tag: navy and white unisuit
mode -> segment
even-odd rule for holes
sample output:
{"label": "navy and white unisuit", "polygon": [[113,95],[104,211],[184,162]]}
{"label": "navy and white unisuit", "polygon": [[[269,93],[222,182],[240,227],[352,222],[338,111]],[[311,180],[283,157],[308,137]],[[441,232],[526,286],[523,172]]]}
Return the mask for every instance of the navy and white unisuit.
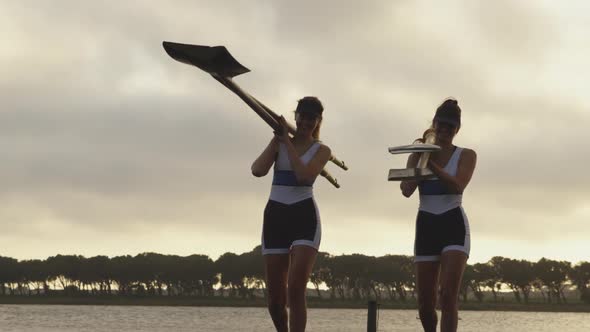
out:
{"label": "navy and white unisuit", "polygon": [[[262,254],[288,254],[292,246],[304,245],[319,249],[321,237],[321,227],[319,211],[313,195],[313,183],[303,184],[298,182],[291,165],[285,144],[280,143],[278,152],[275,162],[273,180],[269,200],[264,211],[264,217],[262,237]],[[304,165],[309,163],[321,146],[320,142],[316,142],[300,157]]]}
{"label": "navy and white unisuit", "polygon": [[[416,232],[414,250],[415,262],[430,261],[439,261],[441,253],[451,250],[459,250],[469,255],[470,249],[470,233],[468,220],[462,207],[462,194],[452,193],[446,185],[438,178],[426,180],[419,183],[420,203],[416,223]],[[461,153],[464,148],[456,147],[444,170],[451,176],[456,176]]]}

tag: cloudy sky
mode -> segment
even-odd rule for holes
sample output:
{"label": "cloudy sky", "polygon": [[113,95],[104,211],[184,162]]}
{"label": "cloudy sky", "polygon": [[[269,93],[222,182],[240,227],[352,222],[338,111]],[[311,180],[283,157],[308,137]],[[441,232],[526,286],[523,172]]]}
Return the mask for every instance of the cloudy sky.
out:
{"label": "cloudy sky", "polygon": [[162,40],[205,45],[223,45],[252,72],[235,78],[240,86],[279,113],[290,118],[298,97],[317,95],[326,107],[321,139],[351,168],[346,172],[329,163],[327,168],[343,186],[337,190],[322,178],[316,180],[315,192],[323,223],[322,250],[333,254],[356,253],[375,255],[412,253],[417,196],[407,199],[400,195],[397,183],[386,181],[388,169],[405,167],[405,156],[388,155],[387,147],[411,143],[427,127],[436,107],[448,96],[456,97],[463,110],[463,126],[454,143],[474,149],[479,156],[474,178],[464,194],[464,206],[472,228],[472,262],[484,262],[496,255],[535,261],[542,257],[576,262],[589,259],[590,177],[587,172],[590,113],[586,90],[590,72],[588,1],[444,1],[285,1],[64,1],[50,2],[3,0],[0,6],[0,231],[1,255],[20,259],[45,258],[59,253],[113,256],[151,251],[166,254],[206,254],[215,259],[224,252],[244,253],[259,244],[263,211],[270,189],[271,177],[253,178],[249,168],[273,133],[241,100],[200,70],[171,60],[162,49]]}

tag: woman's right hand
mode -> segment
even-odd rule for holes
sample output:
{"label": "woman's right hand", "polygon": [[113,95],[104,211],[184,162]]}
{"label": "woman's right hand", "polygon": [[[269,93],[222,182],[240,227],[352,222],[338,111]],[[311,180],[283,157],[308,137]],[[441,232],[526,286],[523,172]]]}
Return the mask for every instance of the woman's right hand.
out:
{"label": "woman's right hand", "polygon": [[400,184],[400,188],[402,192],[402,194],[406,197],[410,197],[416,189],[418,185],[419,182],[414,180],[405,180],[407,181],[402,181]]}
{"label": "woman's right hand", "polygon": [[290,139],[288,125],[285,118],[282,116],[280,116],[279,121],[280,128],[274,132],[276,140],[281,143],[287,143]]}

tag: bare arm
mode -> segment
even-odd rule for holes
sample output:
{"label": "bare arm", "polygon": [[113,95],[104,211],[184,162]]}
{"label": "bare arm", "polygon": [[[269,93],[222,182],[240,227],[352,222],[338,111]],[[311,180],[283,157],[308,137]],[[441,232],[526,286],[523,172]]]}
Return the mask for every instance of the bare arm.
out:
{"label": "bare arm", "polygon": [[[408,180],[406,181],[402,181],[400,184],[400,188],[402,192],[402,193],[405,197],[409,197],[413,194],[416,189],[418,185],[418,181],[412,180]],[[416,153],[412,153],[408,158],[407,164],[406,168],[413,168],[417,167],[421,154]]]}
{"label": "bare arm", "polygon": [[298,182],[299,183],[308,184],[312,183],[322,170],[328,161],[331,155],[331,151],[329,147],[321,145],[312,159],[307,165],[303,163],[292,143],[288,140],[285,144],[287,148],[288,156]]}
{"label": "bare arm", "polygon": [[254,161],[251,167],[252,174],[257,177],[261,177],[266,175],[272,166],[275,161],[278,150],[278,141],[275,135],[268,145],[258,158]]}
{"label": "bare arm", "polygon": [[429,160],[429,167],[436,176],[448,187],[455,193],[462,194],[465,188],[466,188],[472,177],[476,164],[477,155],[472,149],[465,149],[462,153],[460,158],[456,176],[451,176],[441,167],[437,164]]}
{"label": "bare arm", "polygon": [[288,132],[287,123],[283,116],[281,116],[279,122],[282,126],[282,132],[276,136],[277,140],[285,145],[290,163],[296,177],[298,183],[305,184],[311,184],[320,173],[328,161],[331,155],[331,150],[326,145],[321,145],[312,159],[306,164],[303,163],[290,138]]}

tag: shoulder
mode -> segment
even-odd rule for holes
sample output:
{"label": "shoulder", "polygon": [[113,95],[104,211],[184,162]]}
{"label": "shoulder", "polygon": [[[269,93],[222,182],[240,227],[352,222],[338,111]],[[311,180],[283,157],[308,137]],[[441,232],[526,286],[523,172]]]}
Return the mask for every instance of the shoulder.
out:
{"label": "shoulder", "polygon": [[476,152],[472,149],[468,148],[462,148],[462,155],[468,157],[475,157],[477,156]]}
{"label": "shoulder", "polygon": [[475,151],[472,149],[466,148],[462,148],[461,156],[460,159],[461,161],[470,162],[475,162],[476,158],[477,160],[477,155]]}
{"label": "shoulder", "polygon": [[328,146],[324,144],[320,141],[316,141],[318,142],[316,143],[318,146],[315,154],[314,159],[324,159],[328,160],[331,156],[331,150]]}
{"label": "shoulder", "polygon": [[318,154],[326,154],[331,155],[331,150],[328,146],[324,144],[320,141],[318,141],[319,146],[318,150]]}

